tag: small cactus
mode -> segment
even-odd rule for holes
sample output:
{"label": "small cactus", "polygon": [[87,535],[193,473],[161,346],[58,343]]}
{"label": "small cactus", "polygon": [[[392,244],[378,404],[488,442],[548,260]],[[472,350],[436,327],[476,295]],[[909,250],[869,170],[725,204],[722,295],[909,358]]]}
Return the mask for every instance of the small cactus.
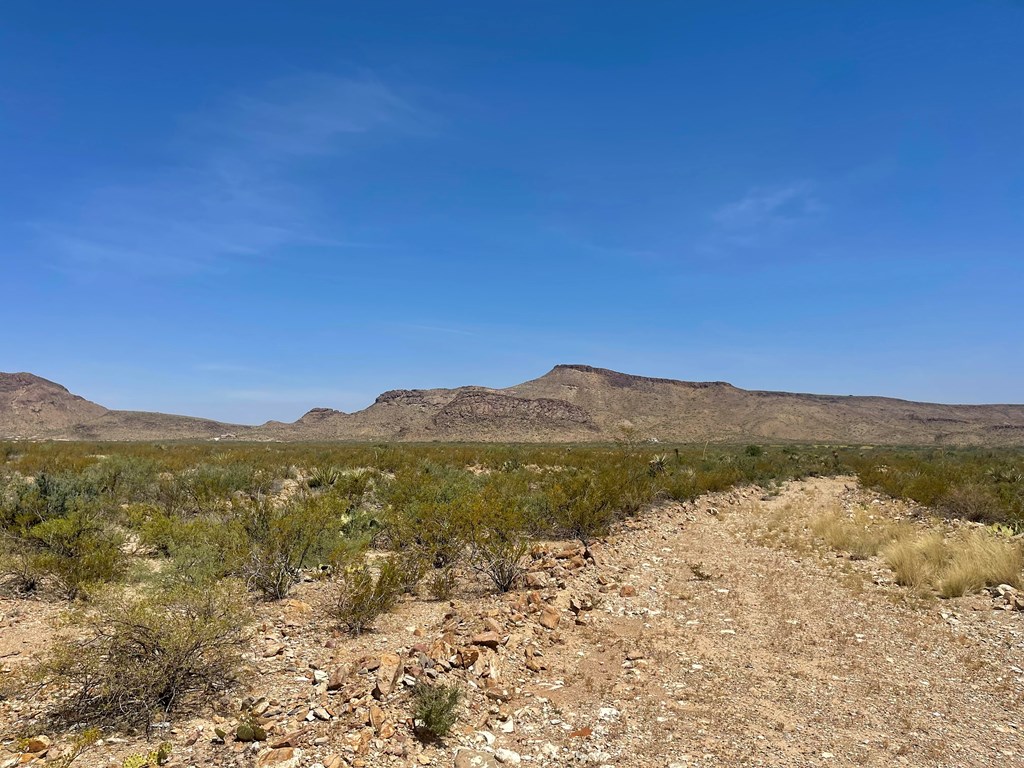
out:
{"label": "small cactus", "polygon": [[244,742],[265,741],[267,738],[267,734],[264,728],[256,721],[254,717],[250,714],[243,719],[236,728],[235,737],[237,741]]}
{"label": "small cactus", "polygon": [[125,758],[122,764],[122,768],[157,768],[167,762],[170,757],[172,750],[171,744],[167,742],[163,742],[154,750],[152,750],[147,754],[136,753]]}

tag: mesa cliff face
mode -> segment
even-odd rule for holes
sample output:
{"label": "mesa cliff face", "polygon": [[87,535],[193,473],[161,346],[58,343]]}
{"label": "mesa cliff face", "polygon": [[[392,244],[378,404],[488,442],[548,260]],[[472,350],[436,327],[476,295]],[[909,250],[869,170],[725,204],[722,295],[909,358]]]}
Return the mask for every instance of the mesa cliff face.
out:
{"label": "mesa cliff face", "polygon": [[220,439],[304,441],[390,441],[587,442],[612,440],[627,426],[641,438],[666,442],[795,442],[954,445],[1024,445],[1024,405],[947,405],[912,402],[888,398],[822,395],[743,390],[724,382],[689,382],[632,375],[585,365],[558,365],[542,377],[502,389],[472,386],[449,389],[398,389],[384,392],[368,408],[352,413],[315,407],[293,423],[271,422],[254,428],[183,416],[109,410],[70,393],[64,387],[28,374],[0,374],[0,437],[103,440]]}

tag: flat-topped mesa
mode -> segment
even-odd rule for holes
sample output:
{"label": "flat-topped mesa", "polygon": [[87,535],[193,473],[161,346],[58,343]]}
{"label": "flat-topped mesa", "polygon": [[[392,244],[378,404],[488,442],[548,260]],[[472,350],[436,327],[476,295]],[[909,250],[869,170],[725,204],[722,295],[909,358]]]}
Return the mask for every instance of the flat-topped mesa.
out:
{"label": "flat-topped mesa", "polygon": [[555,377],[560,372],[572,371],[596,375],[601,377],[613,386],[622,387],[628,387],[640,384],[666,384],[698,389],[711,388],[721,388],[736,389],[730,383],[722,381],[713,381],[701,382],[642,376],[623,373],[609,369],[580,364],[558,364],[542,378]]}

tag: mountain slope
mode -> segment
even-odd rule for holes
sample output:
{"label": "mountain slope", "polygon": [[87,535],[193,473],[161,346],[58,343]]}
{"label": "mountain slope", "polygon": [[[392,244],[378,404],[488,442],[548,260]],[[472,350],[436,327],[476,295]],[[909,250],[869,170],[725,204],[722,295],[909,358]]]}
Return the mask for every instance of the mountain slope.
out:
{"label": "mountain slope", "polygon": [[584,365],[558,365],[542,377],[503,389],[470,386],[451,389],[395,390],[382,393],[370,407],[351,413],[316,407],[294,423],[270,422],[256,428],[182,416],[109,410],[74,395],[61,386],[28,374],[0,374],[0,437],[103,440],[207,439],[223,437],[257,440],[312,441],[390,441],[580,442],[612,440],[628,427],[643,439],[682,442],[798,442],[955,445],[1024,445],[1024,405],[941,405],[878,397],[838,396],[743,390],[723,382],[688,382],[632,375]]}
{"label": "mountain slope", "polygon": [[56,383],[29,373],[0,373],[0,434],[7,437],[38,437],[70,429],[79,424],[99,418],[108,412],[104,407],[72,394],[64,387]]}
{"label": "mountain slope", "polygon": [[0,373],[0,438],[113,440],[205,439],[244,432],[251,429],[199,418],[157,413],[111,410],[73,394],[60,385],[29,373]]}
{"label": "mountain slope", "polygon": [[251,433],[256,438],[292,440],[339,440],[596,441],[613,439],[627,425],[643,438],[681,442],[726,441],[797,441],[893,444],[1024,445],[1024,405],[939,405],[876,397],[831,396],[743,390],[723,382],[688,382],[631,375],[584,365],[559,365],[542,377],[507,388],[463,387],[454,389],[396,390],[381,394],[369,408],[350,414],[317,408],[293,424],[265,425]]}

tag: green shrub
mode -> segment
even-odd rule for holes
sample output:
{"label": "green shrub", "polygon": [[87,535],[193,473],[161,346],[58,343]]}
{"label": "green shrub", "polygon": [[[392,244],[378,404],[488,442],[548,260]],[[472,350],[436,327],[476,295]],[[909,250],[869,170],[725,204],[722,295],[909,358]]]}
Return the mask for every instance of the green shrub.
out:
{"label": "green shrub", "polygon": [[323,488],[335,485],[342,476],[341,470],[333,466],[328,467],[317,467],[313,469],[307,481],[307,486],[311,489]]}
{"label": "green shrub", "polygon": [[94,607],[77,611],[70,620],[71,632],[58,638],[49,654],[36,671],[37,677],[62,691],[57,714],[70,722],[82,722],[116,728],[148,727],[155,716],[168,717],[192,697],[221,692],[235,681],[241,661],[241,654],[248,641],[246,626],[252,617],[242,592],[224,581],[215,586],[187,589],[162,590],[147,596],[132,598],[110,592],[98,599]]}
{"label": "green shrub", "polygon": [[547,508],[547,519],[553,528],[552,532],[560,536],[577,539],[587,548],[594,539],[606,534],[617,517],[615,498],[600,484],[592,473],[585,470],[569,470],[553,474],[549,479],[544,489]]}
{"label": "green shrub", "polygon": [[466,513],[470,553],[469,562],[472,568],[489,579],[500,592],[508,592],[516,586],[524,574],[523,560],[528,552],[531,532],[539,528],[539,518],[543,511],[543,497],[530,485],[533,479],[529,472],[511,471],[491,474],[467,504]]}
{"label": "green shrub", "polygon": [[385,535],[392,550],[419,558],[437,568],[444,568],[459,562],[463,558],[468,544],[470,504],[481,483],[464,470],[427,463],[420,466],[401,470],[381,492],[385,506]]}
{"label": "green shrub", "polygon": [[1007,511],[1000,503],[994,491],[979,483],[971,483],[952,487],[937,502],[938,510],[944,515],[951,518],[957,518],[975,522],[994,523],[1005,522],[1008,518]]}
{"label": "green shrub", "polygon": [[13,581],[19,591],[32,592],[44,584],[50,584],[67,599],[74,599],[85,594],[96,585],[119,580],[125,573],[127,561],[122,549],[123,537],[109,526],[95,507],[86,503],[69,502],[69,509],[64,516],[51,517],[17,534],[9,533],[6,537],[5,553],[0,567],[8,580]]}
{"label": "green shrub", "polygon": [[435,738],[443,737],[449,733],[457,721],[458,717],[457,709],[462,699],[462,692],[457,686],[431,685],[420,682],[413,688],[414,722],[418,730],[425,735]]}
{"label": "green shrub", "polygon": [[391,610],[397,602],[402,592],[403,575],[397,562],[389,558],[382,560],[376,572],[364,561],[345,568],[338,577],[337,594],[334,609],[334,617],[342,627],[354,635],[358,635],[370,628],[377,618]]}

